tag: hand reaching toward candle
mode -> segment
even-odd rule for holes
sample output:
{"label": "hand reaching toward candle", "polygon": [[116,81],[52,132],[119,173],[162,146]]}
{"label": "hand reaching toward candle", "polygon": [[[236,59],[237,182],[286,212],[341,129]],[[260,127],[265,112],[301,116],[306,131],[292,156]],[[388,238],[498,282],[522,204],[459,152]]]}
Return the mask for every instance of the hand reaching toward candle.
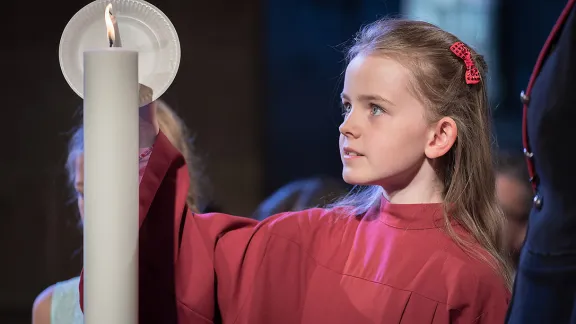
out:
{"label": "hand reaching toward candle", "polygon": [[147,148],[152,146],[159,131],[159,127],[156,118],[156,101],[144,106],[139,109],[139,148]]}
{"label": "hand reaching toward candle", "polygon": [[140,91],[139,89],[140,97],[139,122],[139,148],[147,148],[152,146],[159,131],[159,125],[156,116],[157,103],[152,100],[152,89],[144,85],[140,84]]}

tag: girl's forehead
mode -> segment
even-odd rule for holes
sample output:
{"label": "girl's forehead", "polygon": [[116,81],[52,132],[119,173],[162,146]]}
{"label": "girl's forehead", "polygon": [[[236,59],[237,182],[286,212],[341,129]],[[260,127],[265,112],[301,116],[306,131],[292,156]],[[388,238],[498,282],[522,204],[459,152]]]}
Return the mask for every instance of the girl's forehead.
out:
{"label": "girl's forehead", "polygon": [[355,96],[358,95],[377,94],[383,97],[389,98],[400,92],[402,93],[407,91],[410,78],[410,71],[397,61],[388,57],[373,55],[359,55],[350,62],[346,70],[344,86],[344,93]]}

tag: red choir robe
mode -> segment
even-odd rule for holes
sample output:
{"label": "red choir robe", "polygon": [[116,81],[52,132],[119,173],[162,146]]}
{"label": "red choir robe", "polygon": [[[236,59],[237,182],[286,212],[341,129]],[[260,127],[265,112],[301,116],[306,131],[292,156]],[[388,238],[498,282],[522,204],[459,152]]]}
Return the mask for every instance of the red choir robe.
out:
{"label": "red choir robe", "polygon": [[[395,205],[384,200],[365,215],[355,217],[344,215],[341,210],[312,209],[275,215],[259,223],[250,219],[220,214],[194,214],[188,211],[185,203],[188,178],[183,158],[161,133],[156,142],[140,186],[140,278],[139,323],[232,323],[239,324],[328,323],[333,324],[394,323],[413,324],[478,323],[495,324],[504,322],[510,294],[500,276],[486,264],[464,253],[443,231],[442,209],[440,204]],[[456,231],[466,236],[465,230],[456,225]],[[82,304],[82,280],[80,290]]]}

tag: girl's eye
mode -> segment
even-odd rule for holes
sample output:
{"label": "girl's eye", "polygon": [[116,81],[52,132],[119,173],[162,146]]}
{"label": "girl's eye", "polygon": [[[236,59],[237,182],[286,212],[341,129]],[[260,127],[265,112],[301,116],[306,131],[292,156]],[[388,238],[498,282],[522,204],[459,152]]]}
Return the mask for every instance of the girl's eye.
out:
{"label": "girl's eye", "polygon": [[345,116],[349,114],[352,108],[351,104],[349,103],[343,103],[341,104],[342,108],[342,115]]}
{"label": "girl's eye", "polygon": [[377,105],[373,104],[370,105],[371,114],[375,116],[380,115],[386,112],[385,111],[382,107],[381,107]]}

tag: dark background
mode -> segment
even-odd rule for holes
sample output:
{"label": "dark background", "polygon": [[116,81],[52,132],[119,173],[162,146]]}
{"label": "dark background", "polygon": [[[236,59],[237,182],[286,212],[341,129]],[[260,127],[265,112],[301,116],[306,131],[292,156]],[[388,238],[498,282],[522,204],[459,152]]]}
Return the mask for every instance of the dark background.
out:
{"label": "dark background", "polygon": [[[212,185],[212,198],[225,212],[248,216],[260,201],[274,190],[293,179],[322,174],[338,177],[341,169],[337,148],[337,126],[341,119],[337,106],[341,74],[344,64],[340,46],[363,24],[384,15],[399,13],[400,1],[300,0],[228,0],[196,1],[152,0],[171,19],[179,34],[182,50],[182,60],[178,76],[164,98],[185,120],[196,136],[196,143]],[[61,34],[69,19],[89,1],[37,1],[5,2],[1,22],[2,41],[1,50],[3,96],[0,159],[0,323],[29,323],[33,299],[48,285],[78,275],[82,258],[76,252],[81,244],[81,234],[77,226],[76,205],[67,203],[69,196],[63,167],[69,130],[80,120],[77,110],[82,102],[67,85],[58,64],[58,47]],[[539,50],[566,1],[529,1],[511,0],[498,7],[496,33],[500,73],[503,77],[496,115],[498,139],[502,147],[520,150],[520,115],[519,92],[526,84]]]}

